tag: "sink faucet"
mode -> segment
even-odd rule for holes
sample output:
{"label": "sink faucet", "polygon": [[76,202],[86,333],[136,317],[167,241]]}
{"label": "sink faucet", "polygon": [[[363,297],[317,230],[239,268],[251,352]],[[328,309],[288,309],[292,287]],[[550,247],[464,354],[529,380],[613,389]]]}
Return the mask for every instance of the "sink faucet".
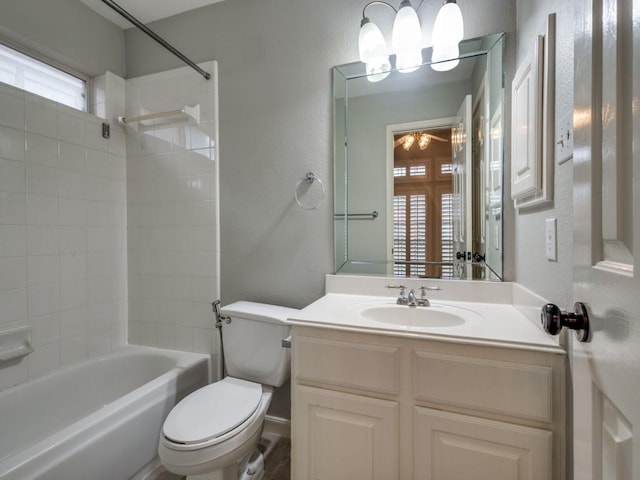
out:
{"label": "sink faucet", "polygon": [[403,285],[387,285],[386,288],[393,289],[399,289],[400,293],[396,301],[396,304],[401,305],[412,307],[421,306],[426,307],[430,306],[430,302],[426,297],[426,291],[435,291],[442,289],[439,287],[429,287],[424,285],[420,287],[421,293],[421,298],[417,299],[415,293],[414,289],[411,289],[406,297],[404,295],[405,290],[407,287]]}
{"label": "sink faucet", "polygon": [[400,291],[399,295],[396,301],[397,305],[406,305],[407,303],[407,299],[404,295],[404,292],[406,288],[406,286],[402,285],[386,285],[386,288],[391,289],[399,289]]}
{"label": "sink faucet", "polygon": [[431,305],[429,300],[426,297],[426,291],[438,291],[442,289],[439,287],[429,287],[424,285],[420,287],[421,293],[421,298],[416,301],[418,306],[423,306],[427,307]]}
{"label": "sink faucet", "polygon": [[418,305],[418,304],[416,301],[415,291],[412,289],[410,289],[407,299],[407,301],[406,305],[407,305],[410,307],[414,307]]}

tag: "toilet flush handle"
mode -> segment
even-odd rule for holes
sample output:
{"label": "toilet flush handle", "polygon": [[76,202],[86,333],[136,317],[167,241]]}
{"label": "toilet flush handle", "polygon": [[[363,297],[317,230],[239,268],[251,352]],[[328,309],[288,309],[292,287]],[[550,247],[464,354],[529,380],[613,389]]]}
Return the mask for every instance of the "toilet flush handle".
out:
{"label": "toilet flush handle", "polygon": [[281,340],[281,344],[283,348],[291,348],[292,343],[291,340],[291,335],[286,338]]}

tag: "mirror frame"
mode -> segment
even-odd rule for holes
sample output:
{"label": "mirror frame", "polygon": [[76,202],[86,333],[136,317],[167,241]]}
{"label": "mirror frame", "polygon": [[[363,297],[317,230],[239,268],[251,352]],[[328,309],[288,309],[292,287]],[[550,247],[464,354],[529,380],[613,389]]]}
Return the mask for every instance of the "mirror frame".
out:
{"label": "mirror frame", "polygon": [[[334,244],[335,274],[360,274],[389,276],[388,273],[366,271],[372,268],[390,270],[386,267],[391,263],[386,259],[354,259],[349,257],[349,204],[348,191],[349,181],[348,134],[347,130],[348,120],[348,81],[367,77],[364,64],[360,62],[353,62],[348,64],[333,66],[333,83],[334,189]],[[498,181],[502,188],[499,195],[500,202],[496,202],[497,198],[492,198],[486,215],[494,214],[501,228],[496,238],[499,249],[500,264],[497,272],[484,262],[463,262],[475,267],[486,267],[486,279],[499,281],[503,280],[504,264],[504,212],[505,130],[504,126],[505,108],[505,66],[505,33],[496,33],[481,37],[465,40],[460,43],[460,60],[489,54],[496,45],[500,44],[502,48],[501,56],[502,76],[496,84],[501,106],[501,122],[500,137],[488,139],[499,147],[501,167]],[[423,58],[431,59],[432,48],[424,48]],[[356,212],[361,215],[366,214],[375,220],[377,212]],[[487,118],[490,127],[494,125],[494,118]],[[432,61],[425,61],[420,68],[431,65]],[[494,117],[496,112],[488,111],[486,116]],[[355,267],[348,271],[344,269],[349,266]],[[390,72],[398,71],[394,67]],[[449,264],[447,261],[439,264]]]}

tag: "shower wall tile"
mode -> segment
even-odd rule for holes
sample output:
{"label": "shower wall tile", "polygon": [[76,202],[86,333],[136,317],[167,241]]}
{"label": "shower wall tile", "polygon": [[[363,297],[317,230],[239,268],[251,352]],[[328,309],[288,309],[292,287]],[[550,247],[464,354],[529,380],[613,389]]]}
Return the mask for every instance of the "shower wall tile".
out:
{"label": "shower wall tile", "polygon": [[[216,355],[218,351],[211,302],[219,297],[218,206],[217,124],[206,121],[197,125],[176,125],[127,135],[127,182],[129,321],[129,342]],[[170,71],[127,80],[127,116],[181,108],[185,105],[199,104],[208,121],[217,119],[217,75],[208,83],[187,67]],[[209,71],[216,71],[216,65],[213,61],[203,67]]]}
{"label": "shower wall tile", "polygon": [[24,95],[23,91],[7,85],[3,84],[0,87],[0,125],[17,129],[22,131],[24,129],[25,115],[25,110]]}
{"label": "shower wall tile", "polygon": [[21,193],[26,192],[26,166],[23,162],[0,159],[0,191],[8,192]]}
{"label": "shower wall tile", "polygon": [[0,158],[8,160],[20,161],[24,161],[25,157],[25,134],[24,130],[21,130],[0,126]]}
{"label": "shower wall tile", "polygon": [[[0,85],[0,331],[26,325],[31,326],[34,352],[14,365],[0,369],[0,389],[42,376],[59,368],[122,346],[126,343],[127,320],[126,169],[126,137],[119,131],[109,141],[102,138],[100,129],[102,120],[20,90]],[[124,80],[119,95],[124,99]],[[89,238],[93,249],[89,254]]]}
{"label": "shower wall tile", "polygon": [[16,257],[25,256],[27,251],[26,246],[26,227],[23,225],[0,225],[0,257]]}

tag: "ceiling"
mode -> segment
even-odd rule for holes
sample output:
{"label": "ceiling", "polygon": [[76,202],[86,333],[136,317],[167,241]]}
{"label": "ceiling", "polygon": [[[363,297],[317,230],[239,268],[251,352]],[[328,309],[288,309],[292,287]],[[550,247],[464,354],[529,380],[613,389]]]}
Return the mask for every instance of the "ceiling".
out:
{"label": "ceiling", "polygon": [[[151,22],[222,1],[223,0],[117,0],[116,3],[140,21],[146,24]],[[132,28],[133,25],[114,11],[100,0],[80,0],[86,5],[110,21],[124,29]]]}

